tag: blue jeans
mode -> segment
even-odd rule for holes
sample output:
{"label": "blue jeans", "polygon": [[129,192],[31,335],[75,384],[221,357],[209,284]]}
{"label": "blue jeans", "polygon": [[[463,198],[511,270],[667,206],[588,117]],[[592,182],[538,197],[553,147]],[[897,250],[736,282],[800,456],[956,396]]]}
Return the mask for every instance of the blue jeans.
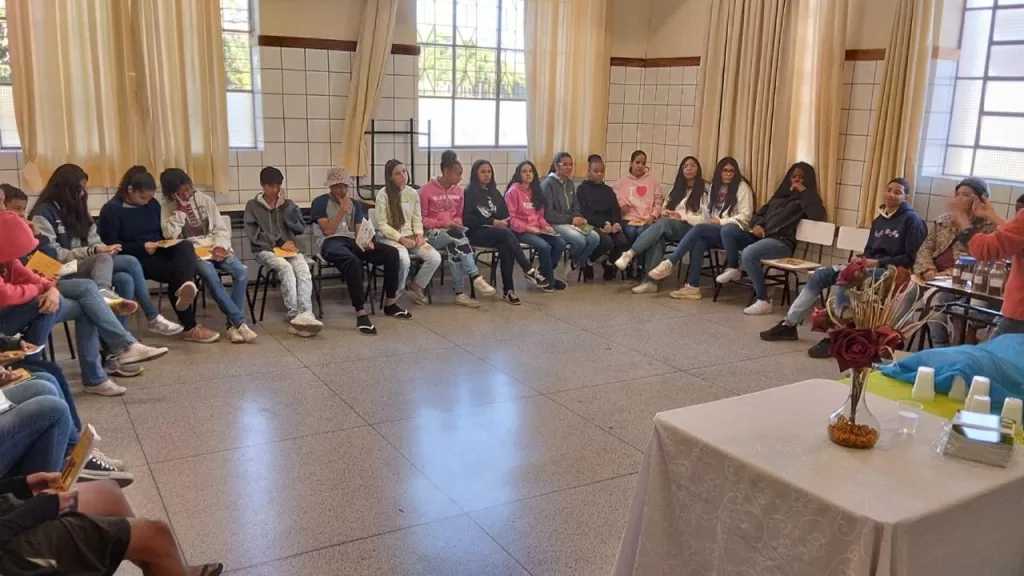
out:
{"label": "blue jeans", "polygon": [[77,439],[67,405],[60,397],[58,390],[46,380],[31,379],[25,382],[11,386],[4,390],[4,394],[15,406],[0,416],[0,475],[7,476],[27,475],[39,472],[57,472],[61,470],[65,455],[70,451]]}
{"label": "blue jeans", "polygon": [[32,373],[35,379],[44,380],[54,385],[60,392],[68,407],[75,430],[80,433],[82,428],[81,422],[69,383],[60,367],[56,363],[45,360],[41,354],[31,356],[14,366],[23,368]]}
{"label": "blue jeans", "polygon": [[[584,266],[588,258],[593,254],[600,244],[600,237],[596,230],[591,230],[589,234],[585,234],[575,227],[569,224],[553,225],[556,232],[561,236],[562,244],[568,244],[570,251],[570,258],[573,264],[579,267]],[[550,238],[548,235],[544,238]]]}
{"label": "blue jeans", "polygon": [[743,268],[746,272],[752,284],[758,300],[768,300],[764,269],[760,262],[764,260],[787,257],[792,254],[793,249],[786,243],[774,238],[760,239],[744,248],[742,254]]}
{"label": "blue jeans", "polygon": [[[211,296],[225,314],[229,325],[236,327],[246,322],[246,318],[243,312],[246,308],[247,268],[233,255],[218,262],[210,260],[198,260],[196,268],[197,274],[202,280]],[[222,270],[230,274],[232,281],[232,290],[229,296],[217,273],[218,270]]]}
{"label": "blue jeans", "polygon": [[701,268],[704,258],[705,251],[710,248],[721,248],[721,226],[715,224],[701,223],[690,228],[679,242],[675,250],[668,258],[673,264],[678,264],[684,254],[690,253],[690,263],[687,284],[693,287],[699,287]]}
{"label": "blue jeans", "polygon": [[627,224],[623,224],[622,229],[624,234],[631,245],[648,229],[652,226],[650,225],[643,225],[639,226]]}
{"label": "blue jeans", "polygon": [[46,344],[49,335],[57,322],[57,313],[44,315],[39,312],[38,300],[34,299],[26,303],[0,310],[0,334],[12,336],[20,333],[23,340],[37,346]]}
{"label": "blue jeans", "polygon": [[136,342],[135,338],[123,327],[99,292],[95,283],[91,280],[77,279],[68,279],[58,282],[58,289],[62,295],[60,307],[56,315],[57,322],[74,321],[77,352],[84,386],[93,386],[101,384],[107,379],[100,349],[101,340],[112,353],[119,353]]}
{"label": "blue jeans", "polygon": [[427,231],[426,240],[435,250],[447,256],[448,267],[450,271],[455,291],[462,294],[465,290],[465,279],[474,278],[479,275],[479,271],[473,250],[463,228],[455,229],[431,229]]}
{"label": "blue jeans", "polygon": [[564,239],[559,236],[539,235],[524,233],[516,233],[518,240],[534,248],[538,256],[540,272],[553,286],[555,281],[554,268],[564,252],[566,248],[566,243]]}
{"label": "blue jeans", "polygon": [[[793,302],[786,315],[786,322],[791,326],[796,326],[802,323],[808,312],[813,308],[821,293],[828,288],[834,285],[838,279],[840,271],[838,267],[827,266],[817,270],[809,276],[807,281],[798,296]],[[844,291],[842,297],[845,301],[849,300]],[[837,289],[837,303],[840,297],[839,289]]]}
{"label": "blue jeans", "polygon": [[[159,315],[159,311],[150,297],[149,290],[140,262],[133,256],[122,254],[113,255],[113,284],[116,292],[124,298],[132,299],[137,302],[148,320],[152,320]],[[121,320],[122,325],[127,327],[128,318],[124,316]]]}

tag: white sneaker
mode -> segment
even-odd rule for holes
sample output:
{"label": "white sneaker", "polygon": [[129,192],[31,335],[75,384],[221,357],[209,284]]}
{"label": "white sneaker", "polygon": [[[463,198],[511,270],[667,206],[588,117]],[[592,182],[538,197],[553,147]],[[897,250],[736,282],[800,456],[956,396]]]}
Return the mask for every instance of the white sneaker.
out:
{"label": "white sneaker", "polygon": [[310,333],[310,336],[320,332],[323,326],[323,323],[317,319],[311,312],[307,311],[299,314],[292,319],[289,324],[302,332]]}
{"label": "white sneaker", "polygon": [[194,282],[188,281],[181,285],[175,294],[176,300],[174,307],[176,310],[181,311],[188,309],[193,302],[198,292],[198,288]]}
{"label": "white sneaker", "polygon": [[653,280],[661,280],[667,277],[671,274],[674,265],[669,259],[664,260],[651,270],[648,274]]}
{"label": "white sneaker", "polygon": [[744,309],[744,314],[751,315],[766,315],[772,313],[772,304],[770,301],[758,300],[755,303]]}
{"label": "white sneaker", "polygon": [[297,328],[294,324],[289,324],[288,329],[288,333],[294,335],[305,338],[308,338],[316,336],[316,333],[301,329]]}
{"label": "white sneaker", "polygon": [[407,287],[406,292],[410,298],[415,304],[420,305],[428,305],[429,301],[422,288],[414,289]]}
{"label": "white sneaker", "polygon": [[168,348],[164,347],[159,348],[147,346],[138,342],[134,342],[125,350],[118,355],[117,360],[122,364],[134,364],[156,359],[164,355],[168,352]]}
{"label": "white sneaker", "polygon": [[655,282],[645,281],[631,289],[632,294],[645,294],[656,293],[659,291],[659,287]]}
{"label": "white sneaker", "polygon": [[632,260],[635,255],[632,250],[627,250],[613,263],[620,271],[624,271],[628,267]]}
{"label": "white sneaker", "polygon": [[702,299],[702,294],[700,288],[691,286],[687,284],[685,284],[677,290],[676,290],[669,293],[669,297],[675,299],[694,300],[698,300]]}
{"label": "white sneaker", "polygon": [[240,343],[245,343],[245,339],[241,333],[239,327],[231,327],[227,328],[226,332],[231,343],[242,344]]}
{"label": "white sneaker", "polygon": [[183,326],[167,319],[161,315],[159,315],[148,322],[148,330],[156,334],[167,336],[172,336],[181,333],[183,330]]}
{"label": "white sneaker", "polygon": [[495,288],[488,283],[482,276],[478,276],[474,281],[473,279],[473,285],[475,289],[477,294],[483,296],[489,296],[495,294],[496,292]]}
{"label": "white sneaker", "polygon": [[124,317],[132,315],[138,310],[138,305],[135,301],[121,297],[111,289],[102,288],[98,290],[101,296],[117,317]]}
{"label": "white sneaker", "polygon": [[742,274],[740,270],[736,268],[727,268],[720,274],[716,278],[716,282],[719,284],[726,284],[733,281],[741,278]]}
{"label": "white sneaker", "polygon": [[127,471],[127,463],[123,460],[117,459],[109,456],[98,450],[94,449],[91,457],[118,471]]}
{"label": "white sneaker", "polygon": [[470,308],[479,308],[480,306],[479,302],[468,295],[469,294],[461,293],[456,295],[455,299],[455,303],[458,305]]}
{"label": "white sneaker", "polygon": [[251,330],[247,325],[248,324],[243,323],[238,327],[238,331],[243,338],[245,343],[250,343],[254,341],[258,338],[258,334]]}
{"label": "white sneaker", "polygon": [[98,385],[94,386],[85,386],[84,389],[86,393],[109,397],[113,397],[122,395],[126,393],[127,389],[117,384],[112,379],[108,379]]}

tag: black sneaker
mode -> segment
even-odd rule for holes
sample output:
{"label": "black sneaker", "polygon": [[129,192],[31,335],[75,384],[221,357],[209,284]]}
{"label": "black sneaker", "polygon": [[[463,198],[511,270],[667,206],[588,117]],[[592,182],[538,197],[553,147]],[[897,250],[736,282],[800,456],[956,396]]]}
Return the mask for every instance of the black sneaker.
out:
{"label": "black sneaker", "polygon": [[541,287],[545,287],[548,285],[548,281],[534,268],[525,274],[526,280],[530,283]]}
{"label": "black sneaker", "polygon": [[585,283],[593,281],[595,276],[594,269],[593,265],[589,264],[583,268],[583,282]]}
{"label": "black sneaker", "polygon": [[131,473],[119,470],[94,457],[90,457],[84,466],[80,476],[80,481],[99,480],[114,480],[122,489],[134,483],[134,477]]}
{"label": "black sneaker", "polygon": [[830,339],[826,337],[813,346],[808,351],[808,356],[817,359],[823,359],[830,358]]}
{"label": "black sneaker", "polygon": [[357,330],[360,334],[367,335],[377,335],[377,331],[368,315],[357,316]]}
{"label": "black sneaker", "polygon": [[618,270],[614,265],[608,264],[606,263],[604,267],[603,280],[606,281],[611,281],[615,280]]}
{"label": "black sneaker", "polygon": [[554,290],[560,291],[568,289],[567,288],[567,283],[564,281],[559,279],[555,279],[554,284]]}
{"label": "black sneaker", "polygon": [[539,286],[539,287],[542,292],[547,293],[553,293],[555,290],[555,288],[548,284],[543,284],[545,285]]}
{"label": "black sneaker", "polygon": [[383,311],[386,316],[404,319],[412,319],[412,314],[406,310],[400,307],[396,304],[392,304],[385,307]]}
{"label": "black sneaker", "polygon": [[503,294],[503,300],[514,306],[517,306],[521,304],[521,300],[517,297],[514,291],[508,291]]}
{"label": "black sneaker", "polygon": [[785,321],[781,321],[771,328],[760,333],[761,340],[770,341],[798,340],[798,332],[796,327],[788,325]]}

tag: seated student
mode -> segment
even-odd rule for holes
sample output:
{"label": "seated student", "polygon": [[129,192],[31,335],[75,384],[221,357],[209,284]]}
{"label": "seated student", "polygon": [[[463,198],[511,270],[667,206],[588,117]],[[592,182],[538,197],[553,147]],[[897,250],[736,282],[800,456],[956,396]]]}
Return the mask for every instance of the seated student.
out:
{"label": "seated student", "polygon": [[[699,286],[701,269],[706,248],[723,248],[722,235],[726,226],[747,227],[753,212],[753,193],[743,176],[735,159],[728,157],[718,161],[710,188],[699,201],[700,222],[693,225],[680,241],[675,251],[647,274],[656,282],[671,274],[672,266],[679,263],[685,253],[691,255],[687,283],[669,294],[670,298],[697,300],[703,298]],[[698,201],[691,193],[684,205],[687,212],[683,217],[689,221],[697,222],[697,216],[689,212]]]}
{"label": "seated student", "polygon": [[546,293],[566,289],[566,283],[556,278],[553,272],[566,248],[565,242],[545,219],[546,203],[547,199],[540,188],[535,167],[530,161],[524,161],[517,166],[505,194],[505,200],[509,214],[509,225],[519,241],[534,248],[540,262],[540,272],[546,278],[553,278],[554,282],[540,288]]}
{"label": "seated student", "polygon": [[[415,304],[424,305],[430,303],[424,291],[441,263],[441,255],[426,243],[418,194],[408,183],[408,174],[403,163],[393,158],[385,164],[386,185],[378,193],[376,199],[376,228],[385,238],[384,242],[398,249],[401,264],[399,276],[399,286],[403,285]],[[417,257],[421,262],[420,268],[414,278],[407,282],[411,264],[411,257]]]}
{"label": "seated student", "polygon": [[1023,207],[1024,209],[1024,194],[1022,194],[1022,195],[1018,197],[1015,203],[1015,212],[1019,212]]}
{"label": "seated student", "polygon": [[330,191],[313,199],[310,213],[318,251],[325,261],[337,268],[344,278],[357,319],[356,326],[358,333],[366,335],[376,335],[377,331],[364,307],[366,297],[363,285],[363,263],[374,264],[382,268],[384,277],[383,285],[385,300],[384,315],[402,319],[411,319],[413,315],[396,304],[399,282],[400,260],[398,252],[394,247],[368,240],[358,246],[356,242],[361,226],[373,224],[364,219],[362,204],[348,195],[352,182],[345,167],[334,167],[329,170],[324,184]]}
{"label": "seated student", "polygon": [[173,298],[173,305],[179,322],[185,330],[182,334],[185,341],[201,343],[211,343],[219,340],[220,334],[197,323],[192,305],[198,290],[194,281],[197,267],[194,249],[190,243],[183,242],[168,246],[160,246],[163,236],[161,224],[160,204],[155,198],[156,184],[152,175],[143,166],[133,166],[124,174],[114,198],[107,202],[101,210],[97,230],[106,245],[120,244],[124,253],[135,257],[141,265],[145,279],[167,284],[168,295]]}
{"label": "seated student", "polygon": [[624,232],[631,245],[652,223],[659,218],[662,205],[662,190],[659,180],[651,174],[648,166],[646,153],[640,149],[631,154],[629,171],[612,185],[618,197],[624,223]]}
{"label": "seated student", "polygon": [[[194,189],[192,180],[184,170],[171,168],[161,172],[160,181],[164,199],[161,209],[161,225],[164,239],[188,239],[196,248],[211,249],[211,256],[207,259],[197,257],[196,272],[221,310],[226,315],[227,333],[231,343],[250,343],[257,339],[257,334],[247,326],[245,317],[247,285],[247,268],[234,256],[231,244],[231,230],[224,224],[214,198]],[[232,288],[229,296],[217,271],[227,272],[232,277]]]}
{"label": "seated student", "polygon": [[[958,243],[967,243],[970,255],[983,262],[1011,259],[1009,275],[1004,288],[1001,312],[1002,316],[989,339],[993,339],[1005,334],[1017,334],[1024,333],[1024,212],[1019,209],[1011,220],[1005,221],[997,215],[988,197],[980,196],[975,202],[973,214],[969,215],[959,211],[953,212],[953,217],[961,231],[957,237]],[[997,227],[992,233],[981,233],[971,216],[983,218],[988,222],[997,223]],[[1018,199],[1018,205],[1024,197]]]}
{"label": "seated student", "polygon": [[[884,196],[884,204],[879,208],[878,215],[874,220],[862,256],[855,257],[854,261],[862,261],[866,267],[875,269],[875,273],[882,274],[889,265],[911,270],[917,253],[927,234],[927,225],[913,209],[907,199],[910,189],[909,183],[902,178],[893,178],[887,185]],[[761,339],[767,341],[798,340],[797,326],[801,323],[825,289],[835,285],[842,267],[838,266],[824,266],[811,274],[799,295],[791,305],[785,319],[770,329],[760,333]],[[829,338],[824,338],[807,352],[813,358],[829,358]],[[838,287],[836,299],[843,298],[842,288]]]}
{"label": "seated student", "polygon": [[463,168],[455,152],[447,149],[441,156],[441,175],[425,184],[419,190],[420,204],[427,242],[437,251],[444,251],[447,257],[457,304],[473,308],[479,307],[479,303],[465,292],[465,279],[469,278],[478,294],[485,296],[493,295],[496,291],[480,274],[473,249],[466,235],[467,229],[463,225],[464,192],[459,185],[462,177]]}
{"label": "seated student", "polygon": [[[990,195],[987,183],[981,178],[969,177],[963,179],[956,185],[953,197],[948,201],[949,212],[937,218],[916,255],[913,272],[923,280],[933,280],[937,274],[951,271],[960,256],[969,255],[968,242],[970,235],[962,235],[968,227],[973,233],[992,234],[1003,220],[992,212],[984,209],[976,210],[979,203],[986,205]],[[927,325],[933,348],[950,346],[948,318],[945,314],[937,314],[930,319]],[[954,302],[958,298],[951,293],[939,292],[932,300],[932,306]],[[965,228],[964,221],[970,225]]]}
{"label": "seated student", "polygon": [[121,490],[109,482],[78,483],[68,492],[59,492],[60,474],[54,471],[0,479],[0,573],[11,576],[47,574],[56,575],[96,576],[113,574],[123,560],[127,560],[139,566],[145,574],[162,574],[188,576],[220,576],[224,567],[218,563],[190,567],[179,552],[171,528],[163,521],[136,518]]}
{"label": "seated student", "polygon": [[[616,271],[612,263],[630,246],[623,231],[621,211],[614,190],[604,182],[605,165],[600,155],[591,155],[588,159],[588,177],[579,187],[577,196],[581,214],[600,236],[599,248],[590,256],[595,263],[604,261],[604,281],[614,280]],[[583,272],[584,282],[592,280],[594,276],[593,266],[589,260]]]}
{"label": "seated student", "polygon": [[5,384],[4,395],[14,406],[0,414],[0,437],[4,438],[4,442],[0,447],[0,475],[20,475],[59,471],[78,439],[78,434],[74,427],[67,404],[63,400],[55,386],[45,380],[34,378],[12,385],[6,384],[17,378],[17,374],[4,368],[0,368],[0,383]]}
{"label": "seated student", "polygon": [[[260,181],[263,192],[247,202],[244,214],[245,231],[250,243],[254,260],[276,272],[285,306],[289,333],[303,337],[311,337],[319,333],[323,325],[312,313],[312,278],[305,258],[300,252],[295,240],[305,232],[305,224],[299,207],[292,201],[284,197],[282,186],[284,178],[279,169],[267,166],[260,171]],[[280,249],[295,254],[294,256],[280,256],[275,254],[274,249]]]}
{"label": "seated student", "polygon": [[707,192],[710,186],[703,178],[701,165],[694,156],[686,156],[680,164],[673,187],[662,206],[661,217],[639,235],[632,244],[631,248],[622,254],[615,264],[620,270],[626,270],[633,258],[641,254],[645,255],[645,268],[647,275],[642,283],[631,290],[634,294],[655,293],[659,290],[658,282],[650,277],[650,273],[663,259],[667,242],[680,242],[694,225],[704,223],[703,210],[707,203]]}
{"label": "seated student", "polygon": [[[599,246],[600,238],[596,231],[592,229],[580,213],[575,186],[572,177],[574,162],[572,156],[565,152],[560,152],[555,155],[547,176],[539,183],[546,197],[546,218],[553,226],[555,230],[569,246],[571,264],[574,269],[583,267]],[[553,284],[556,278],[547,278]]]}
{"label": "seated student", "polygon": [[465,192],[464,209],[465,223],[469,230],[467,235],[474,246],[496,249],[498,256],[503,288],[503,300],[512,305],[520,305],[521,301],[517,296],[514,290],[513,268],[515,263],[519,263],[527,281],[544,289],[550,282],[538,272],[524,253],[515,234],[509,227],[509,212],[502,194],[498,192],[494,179],[493,168],[489,161],[480,159],[474,162],[471,170],[470,183]]}

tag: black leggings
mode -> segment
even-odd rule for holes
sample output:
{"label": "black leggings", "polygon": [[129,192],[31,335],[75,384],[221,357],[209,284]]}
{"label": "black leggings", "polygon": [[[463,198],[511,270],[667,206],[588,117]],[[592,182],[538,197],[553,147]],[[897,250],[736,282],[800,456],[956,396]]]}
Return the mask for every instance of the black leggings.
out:
{"label": "black leggings", "polygon": [[591,261],[597,260],[601,255],[608,255],[610,262],[615,260],[631,246],[624,233],[621,231],[610,234],[606,233],[599,229],[594,229],[599,233],[600,241],[598,248],[590,257]]}
{"label": "black leggings", "polygon": [[524,272],[528,272],[532,267],[531,263],[524,253],[516,236],[509,228],[497,227],[484,227],[469,230],[468,237],[473,247],[492,248],[498,252],[499,262],[502,278],[503,292],[514,290],[513,269],[514,263],[518,262]]}
{"label": "black leggings", "polygon": [[386,298],[396,299],[399,281],[400,261],[398,249],[381,243],[375,243],[373,250],[366,251],[359,249],[352,239],[345,237],[336,237],[326,239],[320,253],[326,261],[339,270],[345,280],[352,304],[357,312],[363,310],[365,302],[365,292],[363,286],[363,262],[381,266],[384,274],[384,290]]}
{"label": "black leggings", "polygon": [[[154,281],[167,284],[168,297],[173,307],[176,299],[176,294],[183,283],[195,281],[197,261],[192,242],[184,241],[170,247],[157,249],[152,255],[148,254],[138,256],[145,278]],[[186,331],[191,330],[196,324],[194,304],[185,310],[175,310],[178,320]]]}

